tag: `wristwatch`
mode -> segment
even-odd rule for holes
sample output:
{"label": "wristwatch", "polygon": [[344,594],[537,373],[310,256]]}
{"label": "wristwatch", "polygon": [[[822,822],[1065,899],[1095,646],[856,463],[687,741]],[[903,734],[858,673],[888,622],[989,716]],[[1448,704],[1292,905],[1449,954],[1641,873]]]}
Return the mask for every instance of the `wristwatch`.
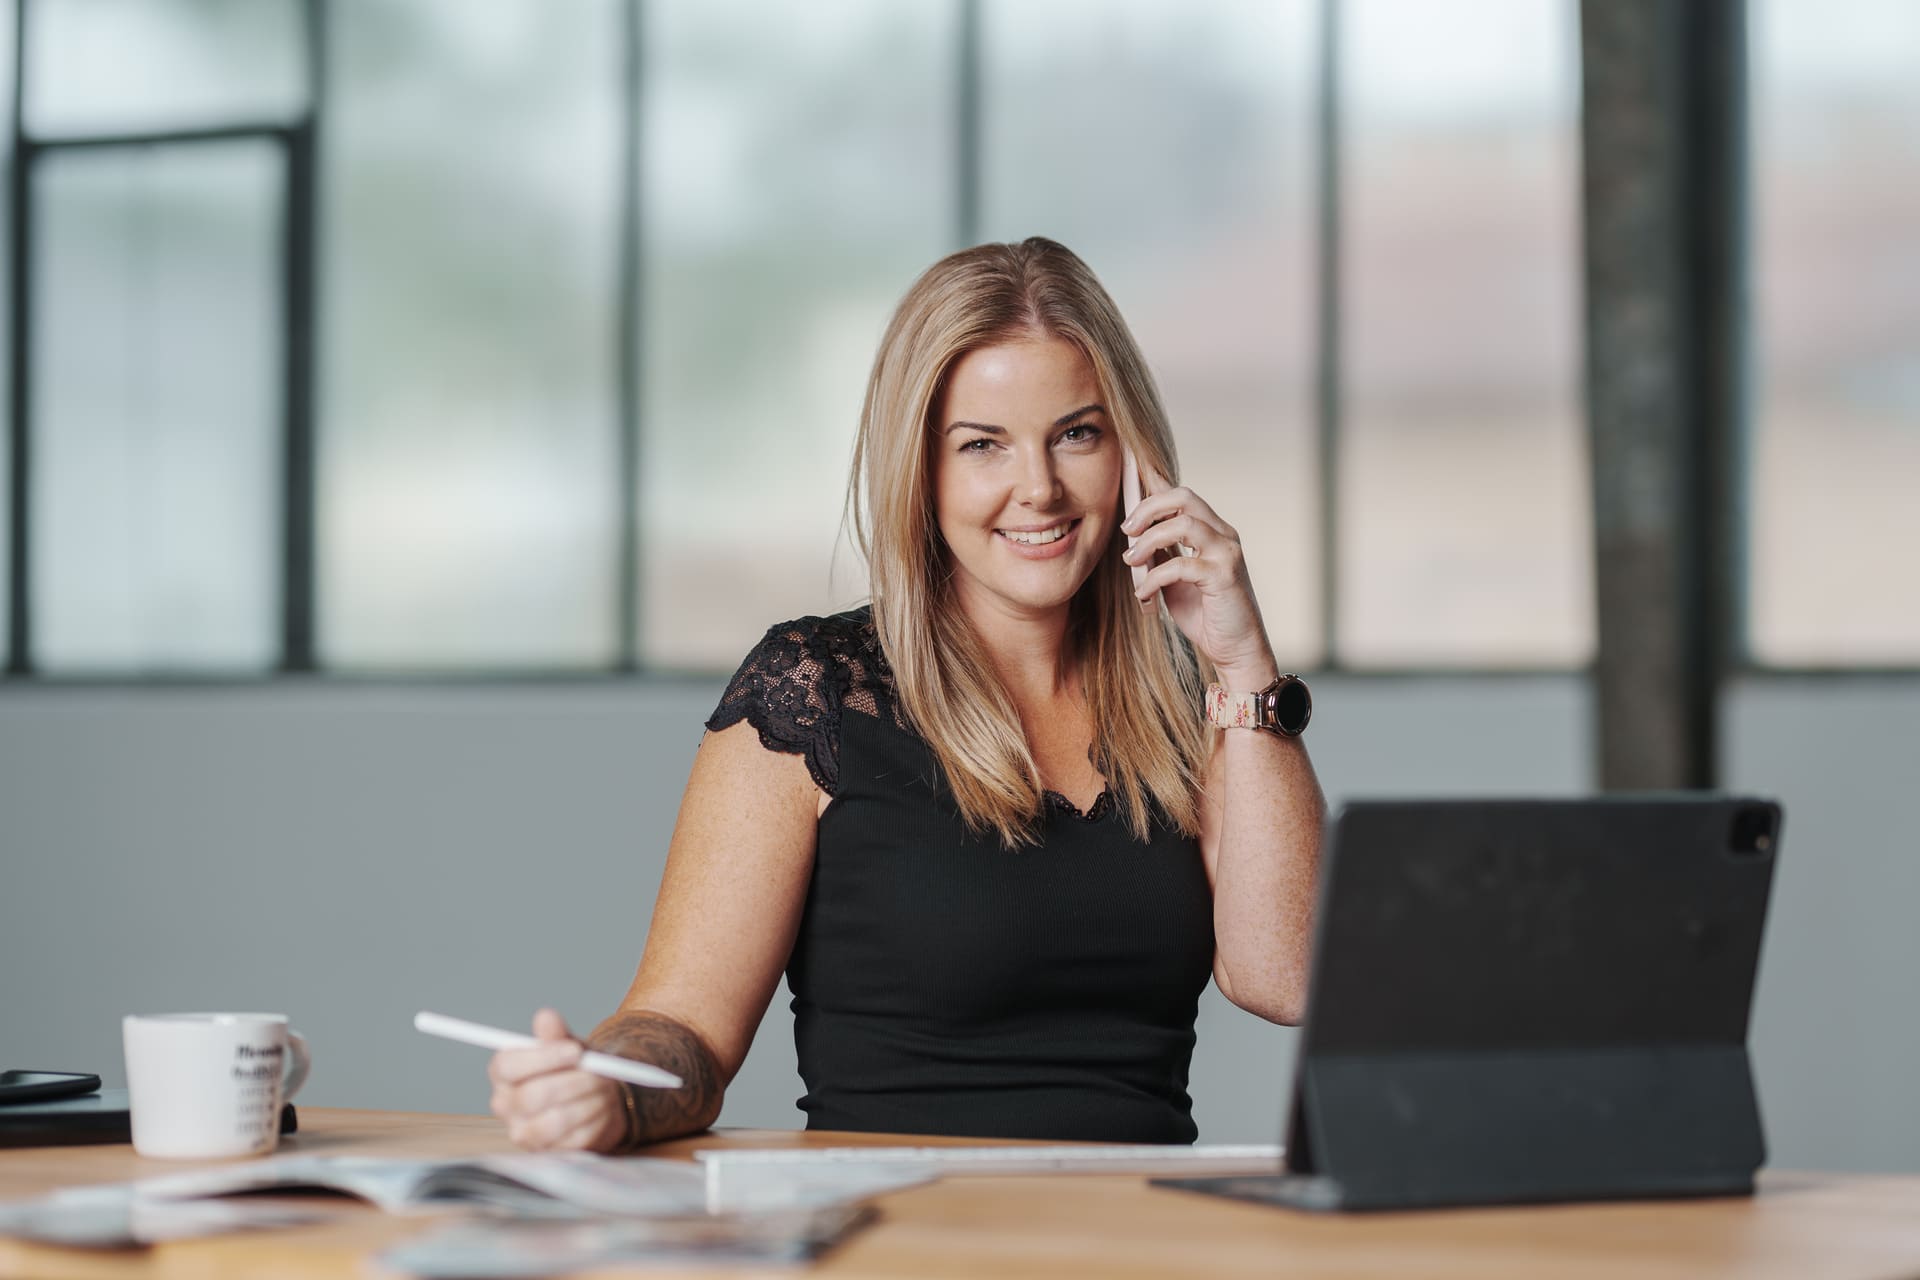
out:
{"label": "wristwatch", "polygon": [[1304,731],[1311,717],[1312,700],[1306,683],[1294,674],[1282,674],[1266,687],[1254,693],[1231,693],[1217,683],[1208,685],[1205,700],[1206,719],[1213,725],[1223,728],[1250,728],[1263,730],[1285,737],[1296,737]]}

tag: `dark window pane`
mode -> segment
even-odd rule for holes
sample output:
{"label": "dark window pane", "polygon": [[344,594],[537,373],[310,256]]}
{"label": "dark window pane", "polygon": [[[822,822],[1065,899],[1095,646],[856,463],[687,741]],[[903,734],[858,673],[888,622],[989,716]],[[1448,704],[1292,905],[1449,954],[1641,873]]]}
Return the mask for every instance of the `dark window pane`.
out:
{"label": "dark window pane", "polygon": [[1920,7],[1907,0],[1762,0],[1752,14],[1757,391],[1750,477],[1750,646],[1759,662],[1774,664],[1913,664],[1920,661],[1920,595],[1912,553],[1920,544],[1920,503],[1913,497],[1920,464],[1920,123]]}
{"label": "dark window pane", "polygon": [[773,621],[849,604],[865,592],[864,566],[844,553],[830,574],[848,465],[869,367],[889,311],[917,274],[953,244],[952,5],[859,0],[776,7],[746,0],[652,0],[646,13],[644,270],[641,650],[651,665],[706,668],[731,666]]}
{"label": "dark window pane", "polygon": [[329,666],[358,667],[604,666],[615,658],[616,442],[614,339],[619,152],[620,27],[616,0],[359,0],[332,13],[334,83],[323,133],[323,393],[321,402],[320,651]]}
{"label": "dark window pane", "polygon": [[1355,0],[1342,9],[1346,123],[1344,210],[1345,379],[1338,647],[1352,665],[1580,665],[1593,651],[1590,501],[1580,406],[1579,162],[1576,6],[1569,0]]}
{"label": "dark window pane", "polygon": [[986,237],[1005,241],[1042,233],[1064,242],[1089,263],[1118,302],[1157,379],[1174,425],[1185,480],[1238,530],[1281,664],[1309,666],[1320,660],[1318,497],[1312,430],[1314,8],[1307,0],[1219,0],[1173,5],[1147,0],[993,0],[985,5],[984,217]]}
{"label": "dark window pane", "polygon": [[49,155],[37,168],[34,385],[33,601],[37,661],[45,670],[265,669],[276,657],[281,348],[278,279],[285,166],[279,149],[268,142]]}
{"label": "dark window pane", "polygon": [[300,0],[32,0],[29,14],[27,127],[39,136],[160,129],[283,120],[303,110],[307,99]]}

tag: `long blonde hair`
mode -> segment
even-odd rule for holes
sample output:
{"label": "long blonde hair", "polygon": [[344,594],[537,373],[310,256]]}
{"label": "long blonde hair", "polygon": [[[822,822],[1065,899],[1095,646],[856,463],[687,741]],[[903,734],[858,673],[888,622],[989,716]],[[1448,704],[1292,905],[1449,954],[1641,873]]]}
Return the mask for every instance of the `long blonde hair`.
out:
{"label": "long blonde hair", "polygon": [[[970,829],[996,831],[1007,849],[1034,843],[1046,797],[1015,706],[971,624],[954,604],[947,553],[935,519],[930,452],[934,413],[949,370],[965,352],[1034,332],[1071,341],[1089,360],[1120,443],[1169,481],[1177,481],[1177,461],[1167,417],[1147,365],[1112,300],[1082,260],[1057,242],[1037,237],[1015,244],[986,244],[952,254],[923,272],[899,304],[881,342],[868,383],[849,482],[847,511],[856,544],[867,562],[876,629],[906,718],[930,745]],[[1201,665],[1160,609],[1149,615],[1137,605],[1117,528],[1099,564],[1072,601],[1067,641],[1078,664],[1094,727],[1093,759],[1136,838],[1149,838],[1152,804],[1189,836],[1198,832],[1200,787],[1210,738],[1200,718]]]}

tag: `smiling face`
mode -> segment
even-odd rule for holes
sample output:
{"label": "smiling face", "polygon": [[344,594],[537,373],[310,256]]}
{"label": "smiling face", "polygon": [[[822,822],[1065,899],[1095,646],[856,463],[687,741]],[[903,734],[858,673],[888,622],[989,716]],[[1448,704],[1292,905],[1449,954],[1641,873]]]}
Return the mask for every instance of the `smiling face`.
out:
{"label": "smiling face", "polygon": [[933,424],[935,515],[952,559],[958,603],[971,614],[992,609],[1013,617],[1035,617],[1063,609],[1100,562],[1114,533],[1123,455],[1090,362],[1076,345],[1057,337],[1035,335],[975,349],[952,364]]}

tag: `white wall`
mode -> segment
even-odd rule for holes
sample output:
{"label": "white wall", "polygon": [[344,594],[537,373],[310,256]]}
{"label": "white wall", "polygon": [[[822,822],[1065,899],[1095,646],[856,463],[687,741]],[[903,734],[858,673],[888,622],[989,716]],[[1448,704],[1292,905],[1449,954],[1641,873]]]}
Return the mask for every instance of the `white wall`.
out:
{"label": "white wall", "polygon": [[[129,1011],[223,1007],[287,1010],[315,1044],[311,1104],[484,1111],[483,1053],[414,1034],[409,1018],[420,1007],[518,1026],[537,1003],[552,1002],[584,1029],[617,1001],[637,959],[678,797],[719,682],[433,685],[283,683],[225,688],[0,688],[0,1066],[95,1070],[119,1084],[118,1016]],[[1920,721],[1920,682],[1745,686],[1728,705],[1732,784],[1781,794],[1790,814],[1753,1039],[1777,1164],[1920,1171],[1920,1136],[1904,1094],[1920,1073],[1920,1042],[1909,985],[1920,973],[1920,931],[1906,925],[1920,882],[1897,816],[1917,776],[1902,728]],[[1589,781],[1590,710],[1584,684],[1574,677],[1317,682],[1312,748],[1330,795],[1574,794]],[[1193,1085],[1203,1140],[1274,1138],[1294,1033],[1257,1022],[1211,995],[1203,1003]],[[723,1124],[798,1126],[790,1019],[781,994],[727,1103]]]}

